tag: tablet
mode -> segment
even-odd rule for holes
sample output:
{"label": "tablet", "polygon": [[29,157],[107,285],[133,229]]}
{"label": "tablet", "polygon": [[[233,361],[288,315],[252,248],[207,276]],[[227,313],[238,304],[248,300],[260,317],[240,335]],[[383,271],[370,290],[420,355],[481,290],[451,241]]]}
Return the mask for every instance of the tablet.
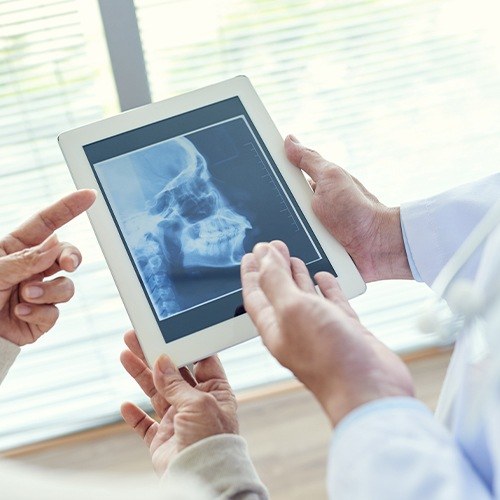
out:
{"label": "tablet", "polygon": [[239,266],[242,256],[260,241],[284,240],[292,254],[304,260],[311,273],[326,271],[334,274],[348,298],[363,293],[365,285],[348,254],[325,230],[311,210],[311,190],[302,173],[287,160],[281,137],[248,79],[241,76],[193,92],[138,108],[61,134],[59,142],[77,188],[95,188],[100,195],[88,214],[118,289],[149,364],[153,365],[160,353],[168,353],[180,367],[258,335],[243,307]]}

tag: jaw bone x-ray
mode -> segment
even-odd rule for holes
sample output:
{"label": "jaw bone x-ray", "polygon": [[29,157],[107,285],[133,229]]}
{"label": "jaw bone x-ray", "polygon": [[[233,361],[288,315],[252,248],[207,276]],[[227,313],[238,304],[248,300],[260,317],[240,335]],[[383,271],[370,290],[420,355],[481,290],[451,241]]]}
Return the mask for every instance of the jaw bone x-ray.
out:
{"label": "jaw bone x-ray", "polygon": [[[176,279],[181,280],[183,273],[202,268],[229,268],[238,266],[245,252],[243,242],[247,230],[251,228],[249,220],[234,210],[212,181],[207,162],[190,140],[184,137],[178,137],[103,163],[120,162],[120,168],[103,168],[100,175],[121,228],[160,320],[198,304],[180,303],[175,283]],[[107,190],[106,185],[114,187]],[[121,190],[116,190],[118,184]]]}
{"label": "jaw bone x-ray", "polygon": [[[130,131],[129,135],[94,145],[97,156],[104,155],[102,160],[92,161],[95,171],[148,298],[160,322],[165,339],[177,338],[242,313],[242,304],[239,264],[244,253],[250,251],[257,242],[278,239],[286,242],[291,252],[311,266],[321,262],[322,256],[295,209],[275,169],[244,116],[237,114],[229,118],[197,129],[198,116],[188,115],[189,132],[132,149],[134,144],[164,136],[166,130],[177,127],[182,120],[181,130],[186,128],[186,118],[171,118],[165,123],[152,124],[150,129]],[[317,270],[331,270],[320,266]]]}

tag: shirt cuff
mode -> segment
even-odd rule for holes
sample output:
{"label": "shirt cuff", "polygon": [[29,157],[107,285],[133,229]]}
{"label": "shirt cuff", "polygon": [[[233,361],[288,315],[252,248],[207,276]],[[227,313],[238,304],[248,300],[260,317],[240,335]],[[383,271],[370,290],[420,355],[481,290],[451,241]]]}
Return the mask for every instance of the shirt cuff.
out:
{"label": "shirt cuff", "polygon": [[180,476],[189,475],[210,486],[217,495],[217,498],[268,499],[268,492],[258,476],[249,456],[246,442],[241,436],[232,434],[221,434],[206,438],[188,447],[179,453],[171,463],[162,479],[165,483]]}
{"label": "shirt cuff", "polygon": [[431,217],[433,200],[427,199],[415,202],[403,203],[400,208],[401,226],[403,234],[403,239],[411,271],[416,281],[424,282],[429,286],[431,286],[435,278],[448,259],[444,252],[439,240],[439,232],[436,226],[435,219]]}
{"label": "shirt cuff", "polygon": [[423,280],[416,266],[406,232],[405,226],[403,223],[403,219],[401,216],[401,227],[403,238],[404,245],[408,261],[412,275],[415,281],[422,282]]}
{"label": "shirt cuff", "polygon": [[[498,199],[500,191],[500,172],[472,183],[462,185],[429,198],[402,204],[400,208],[401,224],[403,232],[405,247],[414,277],[421,280],[431,287],[443,267],[463,243],[467,237]],[[484,244],[481,244],[457,273],[457,278],[473,279],[476,275],[480,262]]]}
{"label": "shirt cuff", "polygon": [[7,340],[0,336],[0,383],[2,382],[10,368],[14,362],[20,351],[20,347],[13,343]]}
{"label": "shirt cuff", "polygon": [[[335,429],[333,436],[333,441],[340,439],[352,425],[360,420],[365,419],[376,414],[388,413],[392,414],[403,411],[416,411],[420,413],[425,413],[432,417],[433,415],[427,406],[417,399],[412,397],[390,397],[376,400],[365,404],[352,411],[341,420]],[[379,415],[374,415],[378,418],[384,418]]]}

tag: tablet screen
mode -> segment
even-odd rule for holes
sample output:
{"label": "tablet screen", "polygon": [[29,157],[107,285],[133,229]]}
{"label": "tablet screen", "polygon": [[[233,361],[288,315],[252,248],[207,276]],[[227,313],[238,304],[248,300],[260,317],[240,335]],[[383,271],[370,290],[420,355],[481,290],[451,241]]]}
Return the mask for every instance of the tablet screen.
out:
{"label": "tablet screen", "polygon": [[129,256],[166,342],[175,340],[228,319],[243,312],[239,266],[242,256],[258,242],[279,239],[288,244],[291,254],[304,260],[312,274],[321,270],[336,274],[305,219],[239,98],[235,97],[84,146],[86,154]]}

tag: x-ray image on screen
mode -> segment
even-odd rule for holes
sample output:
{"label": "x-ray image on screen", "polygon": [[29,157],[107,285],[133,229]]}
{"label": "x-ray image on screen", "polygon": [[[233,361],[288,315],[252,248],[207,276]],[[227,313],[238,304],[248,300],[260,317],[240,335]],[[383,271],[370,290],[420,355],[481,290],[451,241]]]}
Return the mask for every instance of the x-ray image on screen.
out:
{"label": "x-ray image on screen", "polygon": [[243,117],[233,119],[164,141],[96,163],[95,169],[121,231],[159,320],[164,319],[240,290],[239,264],[244,254],[252,249],[257,242],[278,239],[286,241],[292,252],[308,262],[319,259],[319,254],[300,222]]}

